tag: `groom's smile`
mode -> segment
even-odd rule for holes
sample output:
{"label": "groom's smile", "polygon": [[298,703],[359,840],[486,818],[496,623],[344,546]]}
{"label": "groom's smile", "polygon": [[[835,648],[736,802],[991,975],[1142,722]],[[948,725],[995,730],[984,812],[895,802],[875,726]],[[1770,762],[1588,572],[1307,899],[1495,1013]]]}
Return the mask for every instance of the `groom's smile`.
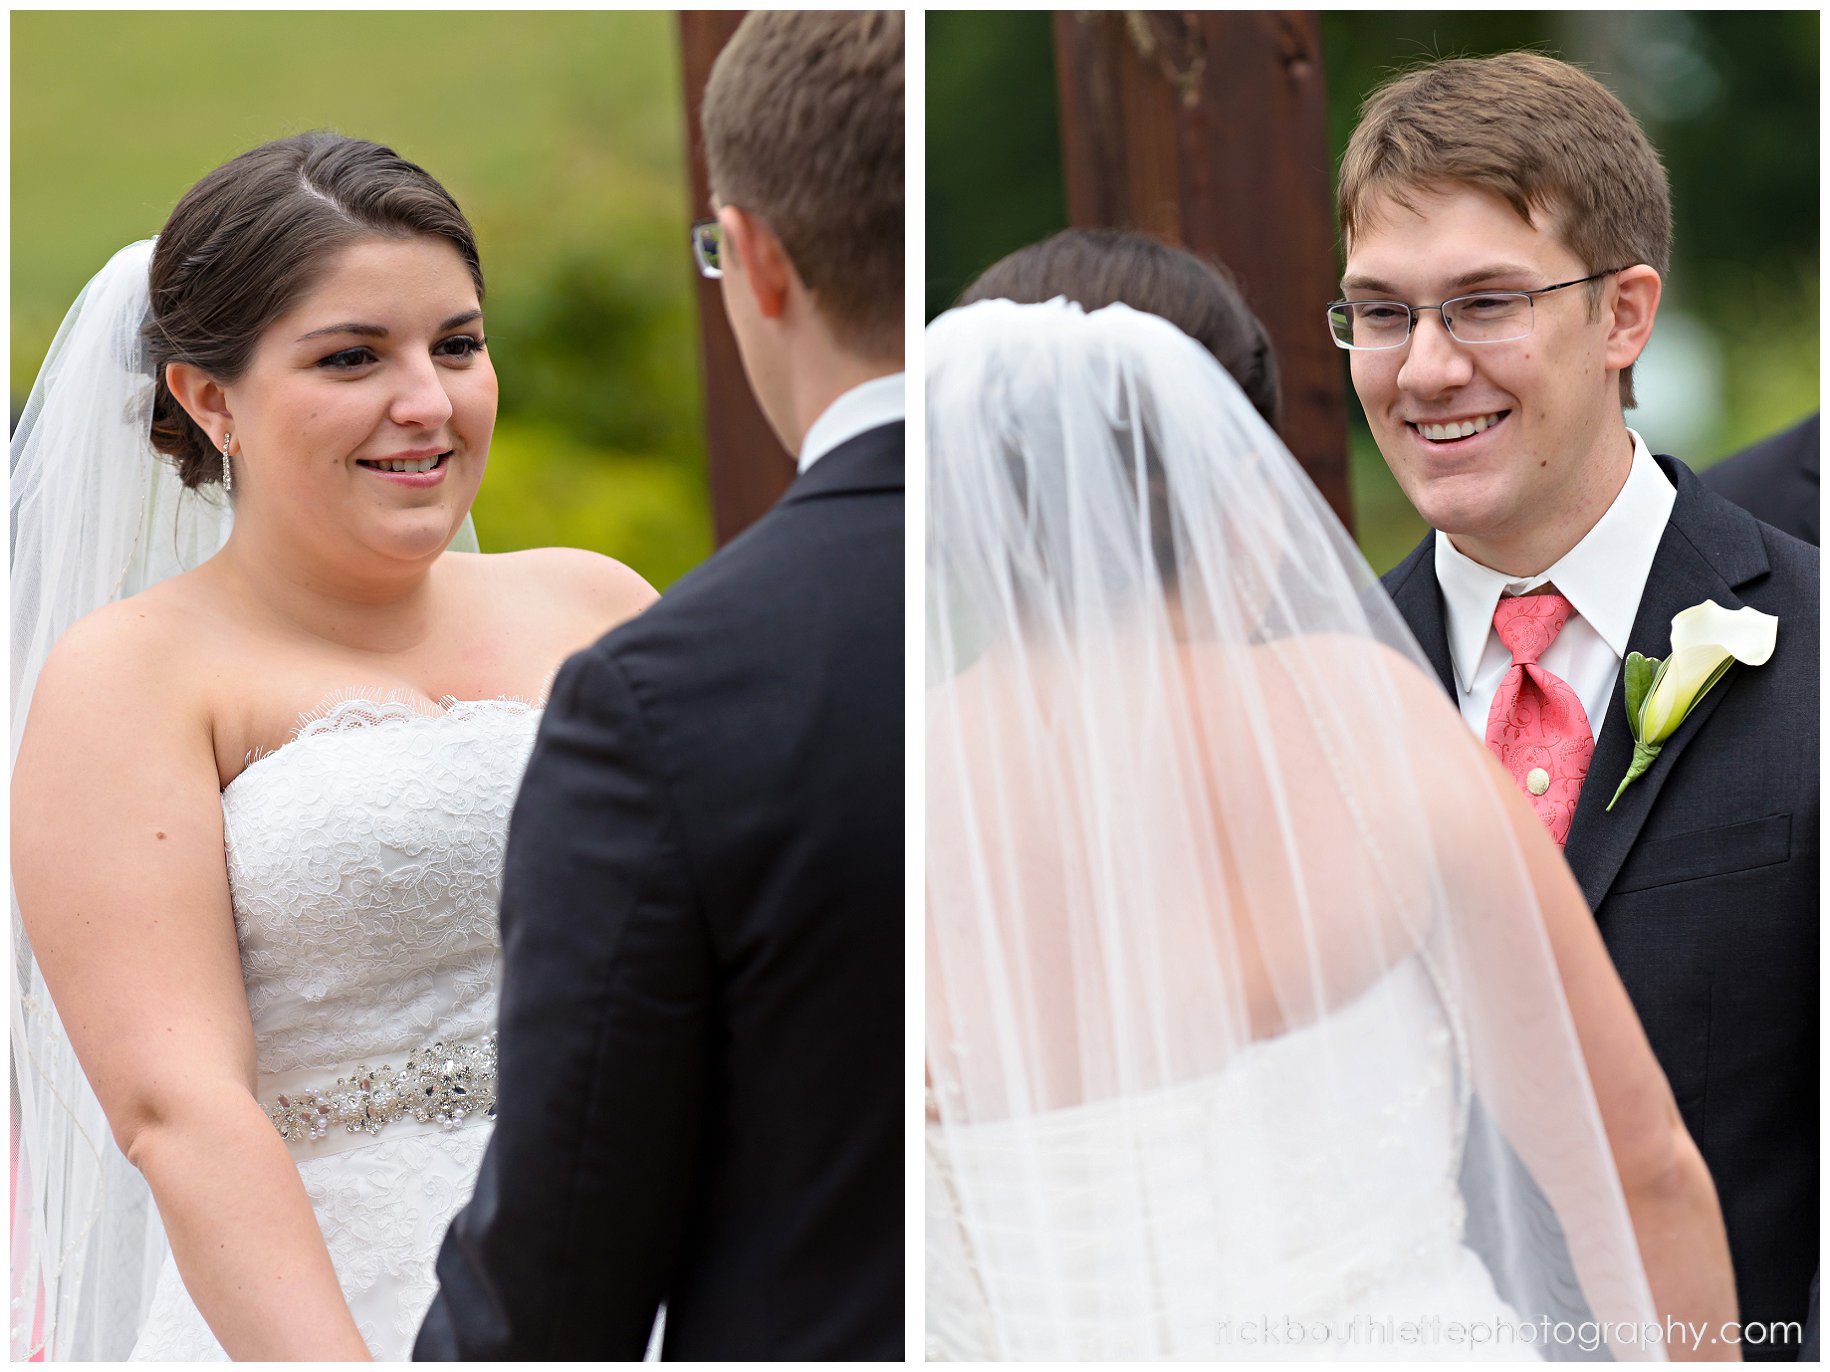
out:
{"label": "groom's smile", "polygon": [[[1592,270],[1560,239],[1555,212],[1539,208],[1529,224],[1504,199],[1483,190],[1447,185],[1405,192],[1406,205],[1388,193],[1375,198],[1348,246],[1342,294],[1351,301],[1399,301],[1413,308],[1411,331],[1397,346],[1351,351],[1352,380],[1376,442],[1407,498],[1426,520],[1475,560],[1515,574],[1534,574],[1579,540],[1616,494],[1626,475],[1632,450],[1619,411],[1617,370],[1610,370],[1610,314],[1613,280],[1532,296],[1518,336],[1477,343],[1456,337],[1439,306],[1484,292],[1533,292],[1588,276]],[[1472,333],[1479,304],[1451,311],[1454,328]]]}
{"label": "groom's smile", "polygon": [[1496,427],[1510,414],[1509,409],[1467,418],[1453,418],[1409,421],[1411,427],[1421,438],[1440,448],[1459,443]]}

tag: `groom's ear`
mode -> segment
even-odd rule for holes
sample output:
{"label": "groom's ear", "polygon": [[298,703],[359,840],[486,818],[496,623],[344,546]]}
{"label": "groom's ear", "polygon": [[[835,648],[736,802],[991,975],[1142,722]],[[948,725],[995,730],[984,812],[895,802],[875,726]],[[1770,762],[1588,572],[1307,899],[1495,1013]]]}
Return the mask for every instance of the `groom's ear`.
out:
{"label": "groom's ear", "polygon": [[225,435],[233,430],[233,422],[223,387],[193,364],[174,362],[166,364],[165,373],[166,384],[173,397],[209,437],[214,447],[220,449]]}
{"label": "groom's ear", "polygon": [[1646,264],[1637,264],[1616,274],[1611,313],[1608,318],[1608,331],[1605,364],[1610,371],[1623,370],[1636,361],[1649,341],[1662,292],[1662,282],[1657,270]]}
{"label": "groom's ear", "polygon": [[794,277],[793,267],[780,240],[767,222],[739,208],[726,206],[718,210],[718,218],[738,267],[735,284],[750,292],[761,315],[769,319],[779,319],[786,307],[790,284]]}

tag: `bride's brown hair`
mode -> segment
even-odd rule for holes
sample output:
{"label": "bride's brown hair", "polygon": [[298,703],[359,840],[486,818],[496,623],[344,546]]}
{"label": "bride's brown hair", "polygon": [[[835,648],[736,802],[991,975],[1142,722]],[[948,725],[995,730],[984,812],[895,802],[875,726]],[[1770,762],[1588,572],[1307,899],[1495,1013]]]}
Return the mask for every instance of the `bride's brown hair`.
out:
{"label": "bride's brown hair", "polygon": [[1280,427],[1282,410],[1278,367],[1268,331],[1247,305],[1241,292],[1226,269],[1143,232],[1113,229],[1069,229],[1013,252],[988,268],[961,294],[960,306],[995,298],[1033,305],[1064,296],[1089,312],[1116,303],[1163,318],[1202,345],[1238,383],[1252,405],[1273,429]]}
{"label": "bride's brown hair", "polygon": [[149,272],[151,311],[142,331],[152,365],[155,390],[150,436],[153,448],[170,457],[187,489],[221,480],[222,462],[210,439],[170,393],[165,381],[166,364],[178,361],[196,366],[220,384],[232,384],[245,373],[260,335],[312,287],[335,254],[363,238],[438,237],[450,242],[463,257],[481,301],[484,285],[473,230],[450,193],[423,169],[380,144],[316,130],[265,144],[240,155],[200,179],[178,202],[159,237]]}

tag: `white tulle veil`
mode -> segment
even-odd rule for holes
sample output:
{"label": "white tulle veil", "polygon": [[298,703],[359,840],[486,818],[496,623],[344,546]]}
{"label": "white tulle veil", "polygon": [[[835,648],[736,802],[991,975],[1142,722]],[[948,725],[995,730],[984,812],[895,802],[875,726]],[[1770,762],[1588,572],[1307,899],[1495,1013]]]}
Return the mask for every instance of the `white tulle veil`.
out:
{"label": "white tulle veil", "polygon": [[[929,1320],[990,1357],[1264,1357],[1264,1348],[1225,1344],[1220,1321],[1245,1313],[1343,1312],[1404,1319],[1404,1309],[1357,1308],[1342,1273],[1371,1258],[1401,1268],[1414,1238],[1393,1215],[1392,1187],[1414,1187],[1458,1223],[1519,1320],[1649,1322],[1656,1316],[1531,885],[1483,759],[1362,557],[1287,451],[1209,354],[1164,321],[1117,305],[1088,314],[1061,299],[1042,306],[987,301],[943,315],[928,328],[927,1059],[931,1083],[930,1215],[944,1213],[951,1277],[929,1284]],[[1442,1069],[1439,1100],[1366,1051],[1373,1042]],[[1515,1355],[1596,1356],[1552,1337]],[[1615,1356],[1658,1356],[1616,1335]],[[1301,1063],[1297,1080],[1253,1065]]]}
{"label": "white tulle veil", "polygon": [[[156,240],[142,240],[117,252],[80,293],[54,338],[11,440],[11,759],[15,762],[38,675],[52,646],[82,615],[197,565],[221,548],[232,524],[229,503],[219,485],[188,492],[173,466],[150,445],[153,369],[140,333],[149,311],[148,271]],[[162,1229],[142,1177],[122,1157],[58,1017],[24,933],[15,896],[11,902],[15,977],[10,1000],[11,1355],[15,1359],[110,1360],[126,1358],[143,1318],[165,1250]],[[453,546],[474,551],[476,538],[468,516]]]}
{"label": "white tulle veil", "polygon": [[[33,690],[51,646],[81,616],[201,562],[221,547],[231,523],[223,493],[185,491],[174,467],[150,446],[154,376],[140,332],[149,311],[148,271],[155,242],[147,239],[124,248],[90,281],[66,315],[34,385],[11,442],[11,759],[16,761]],[[15,979],[10,1000],[12,1137],[11,1352],[14,1359],[113,1360],[128,1356],[164,1252],[163,1233],[144,1182],[121,1154],[70,1045],[25,936],[15,897],[12,903]]]}

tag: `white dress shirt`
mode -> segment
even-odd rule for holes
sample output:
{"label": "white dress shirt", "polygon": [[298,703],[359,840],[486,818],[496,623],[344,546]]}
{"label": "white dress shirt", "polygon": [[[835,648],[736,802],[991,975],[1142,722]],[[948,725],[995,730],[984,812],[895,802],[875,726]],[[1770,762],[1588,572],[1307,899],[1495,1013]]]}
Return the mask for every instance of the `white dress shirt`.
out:
{"label": "white dress shirt", "polygon": [[822,457],[845,442],[867,431],[906,418],[905,373],[899,372],[865,382],[842,393],[818,416],[805,434],[798,459],[798,471],[805,472]]}
{"label": "white dress shirt", "polygon": [[1448,537],[1439,533],[1434,546],[1434,567],[1444,598],[1447,636],[1461,714],[1477,736],[1484,738],[1492,700],[1512,662],[1491,624],[1501,594],[1525,594],[1551,582],[1575,611],[1540,660],[1540,666],[1569,684],[1581,700],[1595,738],[1599,738],[1651,566],[1677,494],[1636,431],[1629,429],[1634,456],[1627,480],[1611,505],[1583,539],[1543,574],[1517,579],[1482,565],[1457,550]]}

